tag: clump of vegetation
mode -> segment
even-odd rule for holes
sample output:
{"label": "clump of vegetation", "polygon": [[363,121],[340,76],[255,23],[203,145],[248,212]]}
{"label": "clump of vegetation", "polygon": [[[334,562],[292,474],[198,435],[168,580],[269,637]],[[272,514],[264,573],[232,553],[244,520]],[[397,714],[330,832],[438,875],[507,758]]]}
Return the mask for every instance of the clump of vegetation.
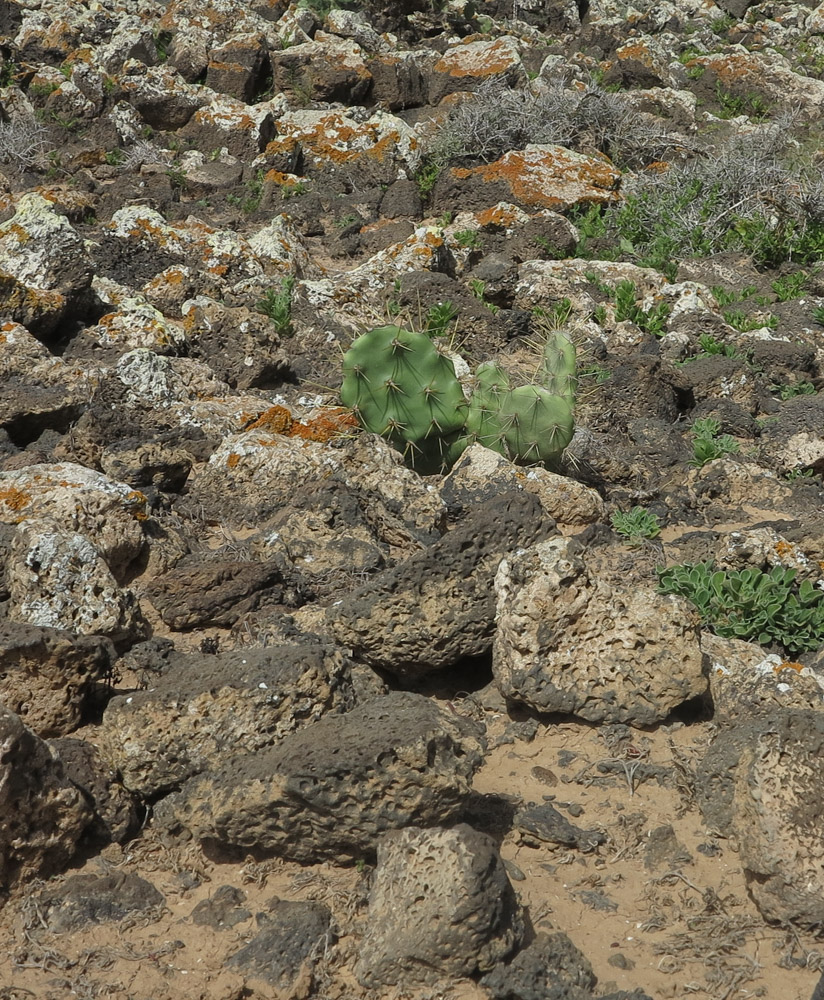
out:
{"label": "clump of vegetation", "polygon": [[593,83],[582,90],[567,89],[559,78],[540,93],[509,87],[496,80],[480,86],[472,99],[463,102],[446,115],[429,145],[427,161],[430,169],[436,169],[451,161],[468,159],[491,162],[513,149],[521,149],[530,144],[555,144],[575,150],[586,148],[604,152],[620,165],[641,166],[667,157],[679,142],[651,116],[635,110],[625,95],[609,92]]}
{"label": "clump of vegetation", "polygon": [[[597,289],[614,303],[615,321],[631,321],[645,332],[657,337],[664,336],[666,320],[672,310],[666,303],[659,303],[646,310],[637,304],[638,292],[635,283],[627,279],[621,281],[614,287],[602,282],[594,272],[587,272],[586,277]],[[596,321],[602,325],[606,320],[606,310],[602,307],[596,309],[593,315]]]}
{"label": "clump of vegetation", "polygon": [[635,547],[642,544],[644,540],[651,540],[660,535],[661,527],[657,516],[651,512],[640,506],[634,506],[627,512],[615,511],[611,516],[611,524],[615,532],[625,538],[630,546]]}
{"label": "clump of vegetation", "polygon": [[263,299],[257,303],[257,309],[271,320],[279,336],[284,337],[291,336],[294,331],[291,320],[292,308],[292,299],[295,282],[295,277],[282,278],[279,291],[272,288],[268,289]]}
{"label": "clump of vegetation", "polygon": [[0,162],[12,164],[22,171],[37,166],[45,150],[48,132],[44,125],[35,119],[21,116],[0,123]]}
{"label": "clump of vegetation", "polygon": [[695,605],[704,623],[720,636],[755,641],[763,645],[776,644],[792,655],[819,649],[824,643],[824,595],[806,579],[796,586],[796,570],[776,566],[768,572],[755,568],[732,571],[714,570],[711,562],[679,565],[658,571],[660,592],[684,597]]}
{"label": "clump of vegetation", "polygon": [[739,451],[739,445],[730,434],[719,435],[721,424],[716,418],[708,417],[695,420],[692,426],[693,440],[693,457],[690,463],[693,467],[699,468],[711,461]]}
{"label": "clump of vegetation", "polygon": [[411,466],[424,474],[447,470],[470,444],[477,442],[519,462],[555,464],[573,436],[573,411],[577,387],[575,346],[559,331],[548,330],[533,384],[513,385],[509,374],[492,361],[481,365],[475,373],[473,392],[467,400],[451,357],[425,332],[410,331],[396,326],[376,327],[356,339],[344,358],[341,398],[367,430],[380,434],[406,455]]}
{"label": "clump of vegetation", "polygon": [[[712,155],[695,157],[683,163],[673,162],[665,171],[643,171],[624,181],[625,200],[614,206],[593,205],[570,213],[582,237],[575,254],[615,260],[625,259],[658,269],[674,280],[678,260],[733,250],[747,253],[758,267],[776,267],[788,261],[810,265],[824,256],[824,185],[818,172],[805,167],[791,156],[791,119],[784,116],[749,134],[736,136],[713,148]],[[599,243],[594,253],[588,246],[595,239]]]}

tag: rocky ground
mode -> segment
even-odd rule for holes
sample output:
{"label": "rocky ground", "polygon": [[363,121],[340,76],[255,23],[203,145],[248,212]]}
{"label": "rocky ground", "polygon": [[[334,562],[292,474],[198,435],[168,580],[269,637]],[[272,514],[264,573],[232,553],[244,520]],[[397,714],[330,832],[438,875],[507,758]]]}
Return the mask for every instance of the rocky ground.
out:
{"label": "rocky ground", "polygon": [[[679,998],[820,1000],[824,926],[824,495],[824,270],[824,137],[824,9],[796,3],[515,0],[328,4],[321,0],[0,0],[0,997],[228,1000],[277,997],[544,1000]],[[340,406],[343,355],[365,330],[389,324],[428,333],[471,393],[478,364],[494,361],[514,388],[533,384],[546,339],[566,336],[577,348],[575,434],[562,456],[536,467],[510,443],[471,439],[434,475]]]}

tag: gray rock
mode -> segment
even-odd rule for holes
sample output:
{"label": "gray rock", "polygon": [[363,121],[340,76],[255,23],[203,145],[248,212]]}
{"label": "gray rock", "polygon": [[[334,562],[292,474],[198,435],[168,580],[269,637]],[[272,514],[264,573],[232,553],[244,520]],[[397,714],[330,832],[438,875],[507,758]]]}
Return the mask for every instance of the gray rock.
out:
{"label": "gray rock", "polygon": [[824,716],[821,712],[775,709],[766,717],[757,718],[721,732],[711,745],[699,767],[697,784],[699,804],[707,827],[737,840],[740,860],[754,900],[767,920],[808,926],[824,924],[824,839],[821,832],[824,821],[824,805],[820,792],[820,764],[824,750]]}
{"label": "gray rock", "polygon": [[97,688],[109,675],[116,654],[111,642],[99,636],[80,636],[64,630],[4,622],[0,626],[0,700],[10,710],[18,714],[26,725],[42,737],[60,736],[70,732],[80,724]]}
{"label": "gray rock", "polygon": [[0,893],[18,882],[34,876],[46,876],[59,870],[73,855],[77,844],[93,816],[81,792],[67,777],[63,766],[56,754],[25,725],[19,717],[0,704]]}
{"label": "gray rock", "polygon": [[584,830],[568,821],[560,812],[548,803],[538,804],[530,803],[516,811],[514,818],[514,825],[524,842],[536,845],[550,843],[573,847],[583,850],[590,850],[606,841],[606,837],[602,832],[595,830]]}
{"label": "gray rock", "polygon": [[436,543],[382,574],[327,610],[327,627],[339,642],[352,648],[357,658],[404,679],[416,678],[451,665],[464,657],[483,654],[490,646],[494,629],[494,594],[491,583],[501,558],[512,550],[548,536],[554,529],[554,522],[545,515],[537,498],[524,491],[510,491],[486,503]]}
{"label": "gray rock", "polygon": [[283,990],[291,996],[299,995],[292,988],[304,968],[312,969],[334,939],[330,911],[321,903],[274,899],[267,912],[258,914],[257,919],[263,928],[251,942],[227,960],[227,964]]}
{"label": "gray rock", "polygon": [[267,605],[295,604],[297,589],[286,580],[278,561],[258,562],[239,560],[200,559],[192,557],[151,582],[147,589],[147,594],[166,624],[176,630],[208,626],[231,626],[245,614]]}
{"label": "gray rock", "polygon": [[228,753],[257,752],[331,711],[347,711],[355,702],[347,661],[341,652],[326,646],[306,643],[254,649],[242,649],[215,655],[168,652],[163,659],[163,673],[152,677],[149,689],[113,698],[107,706],[97,740],[105,759],[121,773],[125,787],[144,796],[156,796],[175,787],[206,768],[214,766]]}
{"label": "gray rock", "polygon": [[482,979],[481,983],[489,992],[493,1000],[588,1000],[592,995],[590,991],[595,984],[596,978],[589,962],[566,934],[558,932],[550,934],[539,933],[533,942],[516,956],[508,965],[499,965]]}
{"label": "gray rock", "polygon": [[119,872],[101,876],[82,874],[72,876],[56,887],[47,889],[39,896],[39,910],[50,932],[61,933],[77,930],[88,925],[122,921],[128,914],[135,913],[147,914],[165,903],[165,897],[149,882],[133,873]]}
{"label": "gray rock", "polygon": [[444,712],[424,696],[408,693],[391,693],[339,717],[326,718],[284,738],[278,746],[247,755],[226,757],[156,807],[156,820],[171,827],[181,826],[206,842],[273,853],[305,864],[330,859],[374,858],[378,837],[387,830],[455,822],[470,793],[470,779],[481,760],[478,725]]}
{"label": "gray rock", "polygon": [[445,978],[466,976],[488,969],[511,953],[520,942],[524,931],[522,914],[493,839],[462,824],[450,830],[434,829],[393,831],[382,837],[378,849],[378,863],[370,898],[366,929],[354,973],[363,986],[371,987],[438,983]]}
{"label": "gray rock", "polygon": [[102,760],[97,747],[83,740],[72,738],[49,740],[49,744],[59,757],[65,768],[66,775],[75,786],[81,790],[95,813],[86,833],[87,837],[103,843],[124,841],[137,828],[139,816],[136,797],[123,786],[117,774]]}
{"label": "gray rock", "polygon": [[502,561],[494,583],[498,598],[497,628],[493,651],[493,672],[504,696],[540,711],[571,713],[591,721],[627,722],[644,726],[660,721],[681,703],[704,693],[707,684],[699,642],[699,622],[691,605],[685,599],[662,595],[610,563],[610,553],[589,553],[576,539],[556,537]]}
{"label": "gray rock", "polygon": [[229,929],[251,917],[251,912],[241,906],[246,900],[246,894],[241,890],[230,885],[223,885],[218,888],[210,898],[203,900],[194,907],[191,916],[193,923],[202,926],[209,926],[216,930],[222,930]]}

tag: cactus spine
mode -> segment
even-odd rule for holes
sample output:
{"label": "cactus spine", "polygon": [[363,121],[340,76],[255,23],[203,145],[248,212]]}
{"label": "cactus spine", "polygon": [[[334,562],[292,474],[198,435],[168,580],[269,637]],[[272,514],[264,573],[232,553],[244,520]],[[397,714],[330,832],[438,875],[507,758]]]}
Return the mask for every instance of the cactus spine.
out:
{"label": "cactus spine", "polygon": [[441,354],[428,336],[393,326],[375,328],[356,339],[344,358],[341,400],[351,408],[365,428],[381,435],[405,453],[412,467],[425,474],[449,468],[469,444],[477,442],[519,462],[555,464],[572,437],[574,426],[573,413],[577,383],[574,345],[559,331],[550,332],[543,350],[538,375],[540,383],[513,387],[506,372],[494,363],[483,363],[476,372],[474,389],[467,400],[450,359]]}

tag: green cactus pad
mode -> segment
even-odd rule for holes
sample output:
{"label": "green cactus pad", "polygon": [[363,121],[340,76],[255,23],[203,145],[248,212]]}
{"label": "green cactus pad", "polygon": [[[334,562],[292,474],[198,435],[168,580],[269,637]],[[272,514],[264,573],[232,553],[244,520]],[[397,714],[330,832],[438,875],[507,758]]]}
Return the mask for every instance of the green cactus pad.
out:
{"label": "green cactus pad", "polygon": [[466,402],[452,362],[438,351],[428,336],[393,326],[374,328],[357,339],[344,357],[341,396],[343,403],[352,408],[364,427],[387,438],[395,446],[409,455],[410,463],[421,471],[440,464],[442,456],[452,440],[463,430]]}
{"label": "green cactus pad", "polygon": [[534,385],[524,385],[511,390],[502,400],[501,419],[506,443],[512,456],[523,461],[554,463],[571,440],[574,432],[574,422],[572,410],[565,399],[540,386]]}
{"label": "green cactus pad", "polygon": [[574,404],[578,386],[578,379],[576,373],[576,348],[569,338],[559,331],[552,331],[548,337],[543,351],[542,370],[543,384],[551,393],[567,400],[570,406]]}

